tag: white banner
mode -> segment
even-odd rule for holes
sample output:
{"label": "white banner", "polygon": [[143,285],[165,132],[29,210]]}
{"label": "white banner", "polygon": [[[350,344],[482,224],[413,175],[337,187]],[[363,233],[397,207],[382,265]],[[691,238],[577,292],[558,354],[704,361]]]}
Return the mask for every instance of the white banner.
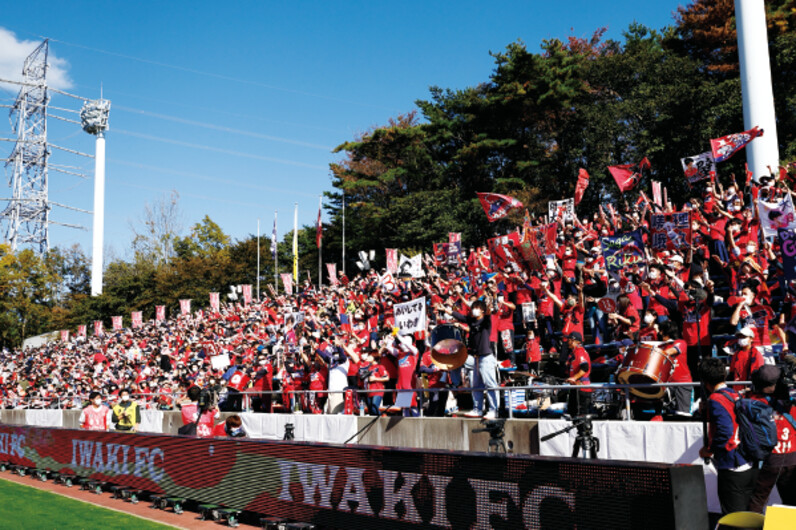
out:
{"label": "white banner", "polygon": [[681,162],[685,176],[691,185],[702,180],[709,179],[712,171],[715,175],[716,168],[714,159],[711,150],[698,155],[682,158]]}
{"label": "white banner", "polygon": [[402,254],[401,253],[398,267],[399,271],[399,275],[404,276],[409,275],[414,278],[419,278],[424,276],[422,265],[422,253],[410,258]]}
{"label": "white banner", "polygon": [[218,292],[210,292],[209,294],[210,308],[215,312],[220,312],[220,296]]}
{"label": "white banner", "polygon": [[213,356],[210,359],[211,365],[214,370],[219,370],[227,368],[231,364],[230,359],[228,354],[224,353],[219,355]]}
{"label": "white banner", "polygon": [[426,310],[425,297],[421,297],[408,302],[394,305],[394,310],[395,324],[401,335],[409,335],[425,329],[426,321]]}
{"label": "white banner", "polygon": [[556,201],[549,201],[548,206],[550,222],[556,222],[559,218],[565,222],[574,220],[575,211],[574,204],[574,198],[567,199]]}
{"label": "white banner", "polygon": [[190,313],[191,309],[191,299],[183,299],[179,300],[181,312],[182,315],[187,315]]}
{"label": "white banner", "polygon": [[383,287],[385,291],[391,293],[397,289],[397,285],[395,280],[393,276],[389,271],[380,277],[380,282]]}
{"label": "white banner", "polygon": [[791,195],[787,194],[783,199],[772,202],[766,201],[762,199],[758,199],[758,214],[761,226],[764,233],[764,237],[777,237],[779,228],[783,229],[792,230],[796,229],[796,215]]}

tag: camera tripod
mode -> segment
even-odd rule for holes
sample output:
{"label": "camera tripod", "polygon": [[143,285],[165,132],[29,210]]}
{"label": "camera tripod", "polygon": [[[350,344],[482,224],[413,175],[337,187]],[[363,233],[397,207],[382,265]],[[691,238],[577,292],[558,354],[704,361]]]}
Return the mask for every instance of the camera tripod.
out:
{"label": "camera tripod", "polygon": [[593,415],[585,415],[570,418],[572,425],[560,430],[545,436],[539,440],[543,442],[570,431],[577,428],[577,435],[573,447],[572,458],[597,459],[597,454],[599,451],[599,439],[593,436],[593,428],[592,423]]}
{"label": "camera tripod", "polygon": [[[505,419],[500,419],[498,420],[482,420],[481,424],[485,426],[482,428],[472,429],[473,433],[489,432],[490,436],[487,453],[492,454],[507,453],[507,445],[504,441],[505,430],[504,429]],[[508,445],[509,450],[513,449],[513,443],[509,440]]]}

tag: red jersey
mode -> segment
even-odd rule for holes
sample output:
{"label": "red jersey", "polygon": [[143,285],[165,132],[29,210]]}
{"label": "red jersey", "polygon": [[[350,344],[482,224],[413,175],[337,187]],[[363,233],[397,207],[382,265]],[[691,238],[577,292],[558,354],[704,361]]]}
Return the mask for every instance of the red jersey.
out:
{"label": "red jersey", "polygon": [[[414,389],[415,371],[417,360],[417,356],[412,352],[405,352],[401,351],[397,359],[398,375],[397,389]],[[412,407],[416,406],[416,394],[412,393]]]}
{"label": "red jersey", "polygon": [[96,431],[107,431],[109,427],[109,422],[111,414],[111,410],[107,406],[103,405],[96,409],[93,405],[89,405],[81,411],[79,422],[82,429]]}
{"label": "red jersey", "polygon": [[670,380],[672,382],[692,382],[692,375],[688,366],[687,353],[687,346],[685,340],[678,339],[673,342],[673,344],[666,346],[666,349],[675,348],[679,353],[673,356],[674,368]]}
{"label": "red jersey", "polygon": [[[583,369],[586,373],[576,382],[589,385],[590,381],[591,361],[588,352],[581,346],[580,346],[570,353],[567,359],[567,365],[569,369],[569,377],[573,377]],[[583,391],[591,392],[593,389],[583,389]]]}
{"label": "red jersey", "polygon": [[750,381],[752,373],[764,365],[765,361],[763,356],[757,346],[752,346],[748,350],[737,348],[731,358],[729,369],[730,369],[729,380],[738,381]]}

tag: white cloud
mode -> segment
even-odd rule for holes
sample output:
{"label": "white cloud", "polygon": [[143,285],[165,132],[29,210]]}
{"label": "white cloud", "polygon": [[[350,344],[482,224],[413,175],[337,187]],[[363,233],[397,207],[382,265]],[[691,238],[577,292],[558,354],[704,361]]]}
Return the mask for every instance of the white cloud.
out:
{"label": "white cloud", "polygon": [[[0,26],[0,78],[21,81],[23,64],[25,59],[41,42],[40,40],[19,40],[14,33]],[[49,51],[48,59],[49,67],[47,73],[47,82],[48,86],[59,89],[67,89],[74,86],[68,74],[68,61],[55,56],[51,47]],[[20,86],[0,82],[0,86],[16,95]]]}

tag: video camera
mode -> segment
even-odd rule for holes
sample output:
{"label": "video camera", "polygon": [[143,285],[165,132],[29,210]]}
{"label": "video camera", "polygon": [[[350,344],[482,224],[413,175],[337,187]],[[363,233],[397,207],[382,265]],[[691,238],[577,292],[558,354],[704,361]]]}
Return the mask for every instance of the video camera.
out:
{"label": "video camera", "polygon": [[485,420],[481,420],[482,428],[477,428],[472,430],[473,434],[474,433],[488,432],[492,438],[498,438],[504,436],[505,419]]}

